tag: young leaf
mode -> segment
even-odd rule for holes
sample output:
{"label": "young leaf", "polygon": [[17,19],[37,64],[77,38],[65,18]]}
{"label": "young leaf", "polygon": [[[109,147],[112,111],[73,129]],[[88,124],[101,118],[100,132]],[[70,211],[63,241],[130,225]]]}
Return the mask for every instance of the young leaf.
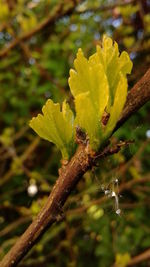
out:
{"label": "young leaf", "polygon": [[[97,113],[95,113],[95,109],[90,97],[89,96],[89,92],[87,92],[85,93],[80,94],[75,98],[76,114],[76,118],[75,122],[76,124],[81,126],[85,131],[88,135],[90,140],[90,143],[93,149],[96,149],[99,144],[100,125],[98,118]],[[91,128],[92,126],[92,130],[91,132]]]}
{"label": "young leaf", "polygon": [[74,116],[67,103],[64,100],[62,107],[62,111],[60,111],[60,104],[56,103],[58,104],[53,103],[53,101],[49,99],[43,107],[42,110],[43,114],[44,115],[38,114],[38,116],[33,118],[32,119],[29,124],[32,129],[42,138],[54,143],[61,151],[62,155],[64,159],[68,159],[72,154],[74,149],[75,144],[74,143]]}
{"label": "young leaf", "polygon": [[127,81],[123,74],[120,74],[120,77],[118,85],[116,89],[116,91],[113,106],[111,106],[110,111],[110,117],[107,124],[105,128],[105,134],[106,132],[105,138],[108,138],[111,134],[119,118],[125,103],[127,94]]}
{"label": "young leaf", "polygon": [[[75,123],[79,125],[87,133],[89,137],[90,143],[93,149],[97,150],[104,140],[110,136],[118,120],[124,106],[127,94],[127,85],[126,74],[130,74],[132,67],[132,63],[127,53],[125,52],[119,54],[118,46],[116,42],[113,43],[112,39],[104,35],[102,43],[102,46],[97,46],[97,51],[89,59],[89,60],[85,58],[83,53],[81,49],[78,50],[77,57],[74,62],[75,70],[70,70],[69,85],[72,93],[75,99],[76,118]],[[104,113],[108,114],[108,123],[106,120],[106,124],[103,124],[103,115]]]}
{"label": "young leaf", "polygon": [[31,120],[30,125],[41,137],[57,145],[57,147],[61,150],[63,158],[68,159],[72,155],[75,148],[75,125],[79,126],[87,133],[91,146],[94,150],[98,150],[103,142],[110,137],[119,118],[126,100],[127,92],[127,82],[126,75],[130,73],[132,68],[132,63],[127,53],[125,52],[119,54],[118,46],[116,42],[113,43],[112,39],[106,36],[103,37],[102,46],[97,46],[97,51],[88,59],[85,58],[81,48],[78,50],[77,57],[74,62],[75,70],[70,69],[69,85],[75,100],[76,117],[74,122],[74,115],[65,101],[62,106],[62,111],[60,111],[60,104],[54,104],[52,100],[48,100],[42,110],[43,115],[40,114]]}
{"label": "young leaf", "polygon": [[90,139],[90,143],[93,149],[97,149],[99,147],[101,132],[101,121],[102,115],[107,104],[109,96],[109,89],[106,75],[103,66],[99,61],[95,62],[86,59],[81,49],[79,49],[74,63],[75,67],[75,70],[71,70],[70,73],[69,83],[71,91],[75,99],[76,117],[76,124],[86,131]]}
{"label": "young leaf", "polygon": [[102,63],[108,80],[109,86],[109,102],[110,106],[112,105],[114,101],[115,91],[119,82],[119,74],[121,71],[123,75],[126,76],[126,74],[130,74],[131,72],[132,66],[132,62],[129,57],[129,55],[125,51],[121,53],[120,57],[117,43],[115,41],[113,45],[113,43],[111,38],[105,35],[104,35],[102,43],[102,47],[98,46],[97,47],[97,51],[94,55],[89,58],[93,62],[98,61]]}

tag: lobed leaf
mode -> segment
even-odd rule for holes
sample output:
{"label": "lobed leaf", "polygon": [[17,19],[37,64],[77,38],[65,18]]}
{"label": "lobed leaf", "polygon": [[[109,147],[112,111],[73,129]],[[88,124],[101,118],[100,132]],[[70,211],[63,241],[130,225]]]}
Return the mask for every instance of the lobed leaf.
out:
{"label": "lobed leaf", "polygon": [[[80,94],[75,98],[76,114],[76,121],[75,121],[77,125],[80,125],[85,131],[87,133],[90,140],[90,143],[94,150],[95,149],[96,149],[99,143],[100,124],[98,120],[98,117],[96,113],[95,112],[94,106],[89,96],[89,92],[84,93]],[[92,130],[91,132],[91,128],[92,126]]]}
{"label": "lobed leaf", "polygon": [[[127,53],[123,52],[119,54],[118,46],[116,42],[113,43],[112,39],[104,35],[102,43],[102,46],[97,46],[96,51],[89,59],[89,60],[85,58],[81,48],[78,50],[77,57],[74,62],[75,70],[70,71],[69,83],[70,89],[75,99],[76,119],[76,124],[83,128],[88,135],[90,140],[90,143],[93,149],[97,149],[104,140],[110,136],[118,120],[123,108],[124,104],[126,100],[127,92],[127,84],[126,75],[130,73],[132,68],[132,63]],[[102,125],[102,118],[105,111],[110,115],[107,125]]]}
{"label": "lobed leaf", "polygon": [[76,116],[75,120],[72,112],[66,102],[63,102],[62,111],[60,111],[60,104],[54,104],[52,100],[48,100],[42,110],[43,114],[40,114],[31,120],[30,125],[41,137],[57,145],[57,147],[61,150],[63,158],[68,159],[72,155],[75,148],[75,126],[80,126],[86,133],[89,139],[91,147],[97,151],[103,142],[110,137],[123,109],[126,100],[128,84],[127,83],[126,75],[130,73],[132,68],[132,63],[127,53],[123,52],[119,54],[118,46],[116,42],[113,43],[112,39],[104,35],[102,42],[102,46],[97,46],[96,51],[89,59],[86,59],[81,48],[78,50],[77,57],[74,62],[75,70],[71,69],[70,71],[69,84],[71,92],[74,97],[75,103]]}
{"label": "lobed leaf", "polygon": [[86,59],[81,49],[79,49],[74,63],[75,67],[75,70],[71,70],[70,73],[69,83],[71,91],[75,99],[76,118],[76,122],[80,127],[86,131],[89,137],[91,145],[93,149],[97,149],[99,145],[101,132],[102,131],[101,126],[101,120],[104,110],[107,105],[108,100],[109,96],[109,89],[106,75],[104,69],[103,65],[98,61],[92,61]]}
{"label": "lobed leaf", "polygon": [[42,114],[38,114],[38,116],[33,118],[32,119],[29,124],[32,129],[42,138],[49,141],[54,143],[61,151],[63,158],[68,159],[71,155],[73,151],[74,147],[74,116],[67,103],[64,100],[62,107],[62,111],[60,111],[60,104],[56,103],[58,104],[53,103],[53,101],[49,99],[43,107],[42,109],[43,115]]}
{"label": "lobed leaf", "polygon": [[118,85],[116,89],[116,91],[113,106],[111,106],[110,111],[110,117],[106,126],[105,131],[105,138],[108,138],[111,134],[116,125],[117,121],[118,121],[123,108],[126,100],[127,94],[127,81],[123,74],[120,74],[120,77]]}

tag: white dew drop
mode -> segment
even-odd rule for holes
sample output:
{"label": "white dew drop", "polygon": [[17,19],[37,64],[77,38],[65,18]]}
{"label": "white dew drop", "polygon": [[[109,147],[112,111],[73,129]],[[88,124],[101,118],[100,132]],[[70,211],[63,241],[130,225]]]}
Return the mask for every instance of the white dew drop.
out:
{"label": "white dew drop", "polygon": [[119,193],[118,195],[119,190],[118,185],[119,182],[118,178],[116,178],[112,180],[107,186],[107,187],[106,189],[104,185],[101,185],[101,188],[105,195],[106,196],[110,198],[114,198],[115,202],[115,211],[117,215],[120,215],[121,211],[121,209],[119,207]]}
{"label": "white dew drop", "polygon": [[117,185],[118,183],[118,179],[116,177],[115,182]]}
{"label": "white dew drop", "polygon": [[119,199],[117,194],[116,196],[116,194],[113,190],[111,196],[115,198],[115,204],[116,214],[119,215],[120,215],[121,211],[119,208]]}
{"label": "white dew drop", "polygon": [[27,189],[28,194],[30,197],[34,197],[37,193],[38,192],[38,188],[36,184],[34,183],[35,184],[30,184]]}
{"label": "white dew drop", "polygon": [[116,212],[117,215],[120,215],[121,211],[120,209],[117,209]]}
{"label": "white dew drop", "polygon": [[113,190],[112,193],[112,197],[116,197],[116,194]]}
{"label": "white dew drop", "polygon": [[104,191],[105,195],[106,195],[110,194],[110,190],[106,190]]}

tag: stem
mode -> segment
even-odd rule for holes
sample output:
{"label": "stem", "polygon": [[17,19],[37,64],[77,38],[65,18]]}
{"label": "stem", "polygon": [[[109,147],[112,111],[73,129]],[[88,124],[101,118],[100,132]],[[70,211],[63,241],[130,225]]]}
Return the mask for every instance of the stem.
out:
{"label": "stem", "polygon": [[76,153],[67,166],[66,166],[60,170],[60,174],[52,191],[48,198],[47,202],[40,212],[37,217],[32,223],[21,237],[7,254],[2,261],[0,265],[1,267],[16,266],[16,265],[30,249],[34,244],[37,239],[47,228],[49,226],[54,222],[60,219],[61,210],[68,196],[79,180],[82,176],[87,170],[90,166],[90,157],[85,151],[86,146],[80,145]]}
{"label": "stem", "polygon": [[[69,163],[61,168],[59,172],[59,177],[56,182],[51,193],[48,198],[47,202],[40,212],[37,217],[28,228],[11,249],[4,257],[0,264],[1,267],[9,267],[16,266],[19,261],[23,258],[32,247],[39,237],[45,232],[48,227],[61,218],[61,214],[62,208],[67,198],[75,187],[78,182],[84,173],[89,169],[95,164],[95,155],[98,159],[113,153],[113,150],[107,147],[102,151],[99,152],[101,156],[97,156],[93,151],[89,152],[87,145],[80,144],[75,154],[72,158]],[[141,79],[130,91],[128,95],[126,104],[121,117],[115,129],[116,130],[138,109],[143,106],[146,102],[150,100],[150,68],[146,73]],[[119,150],[114,149],[114,154]]]}

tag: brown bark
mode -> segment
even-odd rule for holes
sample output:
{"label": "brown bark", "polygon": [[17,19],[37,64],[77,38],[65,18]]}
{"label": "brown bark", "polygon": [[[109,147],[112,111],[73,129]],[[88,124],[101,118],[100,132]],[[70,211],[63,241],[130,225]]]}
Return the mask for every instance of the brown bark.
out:
{"label": "brown bark", "polygon": [[131,259],[127,266],[136,266],[134,265],[141,263],[139,262],[148,261],[146,260],[150,259],[150,249],[147,250],[140,254],[132,258]]}
{"label": "brown bark", "polygon": [[150,67],[145,74],[133,87],[129,92],[128,94],[126,103],[124,108],[120,119],[118,122],[114,131],[118,128],[133,114],[139,109],[147,102],[150,100]]}
{"label": "brown bark", "polygon": [[37,217],[21,237],[18,241],[4,258],[0,265],[1,267],[10,266],[16,266],[20,260],[27,252],[33,245],[37,239],[46,229],[49,226],[55,221],[59,220],[61,212],[62,207],[68,196],[77,183],[78,181],[87,170],[90,166],[90,156],[85,152],[86,146],[80,145],[76,153],[67,166],[61,169],[59,177],[56,182],[46,204],[41,211]]}
{"label": "brown bark", "polygon": [[[45,205],[37,217],[28,228],[2,260],[0,264],[1,267],[5,267],[16,266],[18,262],[22,259],[31,248],[39,237],[43,234],[50,225],[55,222],[61,218],[61,214],[62,208],[67,198],[82,176],[83,174],[95,164],[95,157],[98,158],[104,157],[110,154],[116,153],[119,149],[118,146],[113,149],[108,147],[99,152],[99,155],[95,155],[95,153],[89,150],[87,144],[80,144],[75,154],[67,165],[63,166],[60,170],[59,177],[55,184],[51,193]],[[141,79],[131,90],[128,95],[126,104],[121,117],[115,129],[116,130],[138,109],[146,103],[150,98],[150,68],[146,73]]]}

